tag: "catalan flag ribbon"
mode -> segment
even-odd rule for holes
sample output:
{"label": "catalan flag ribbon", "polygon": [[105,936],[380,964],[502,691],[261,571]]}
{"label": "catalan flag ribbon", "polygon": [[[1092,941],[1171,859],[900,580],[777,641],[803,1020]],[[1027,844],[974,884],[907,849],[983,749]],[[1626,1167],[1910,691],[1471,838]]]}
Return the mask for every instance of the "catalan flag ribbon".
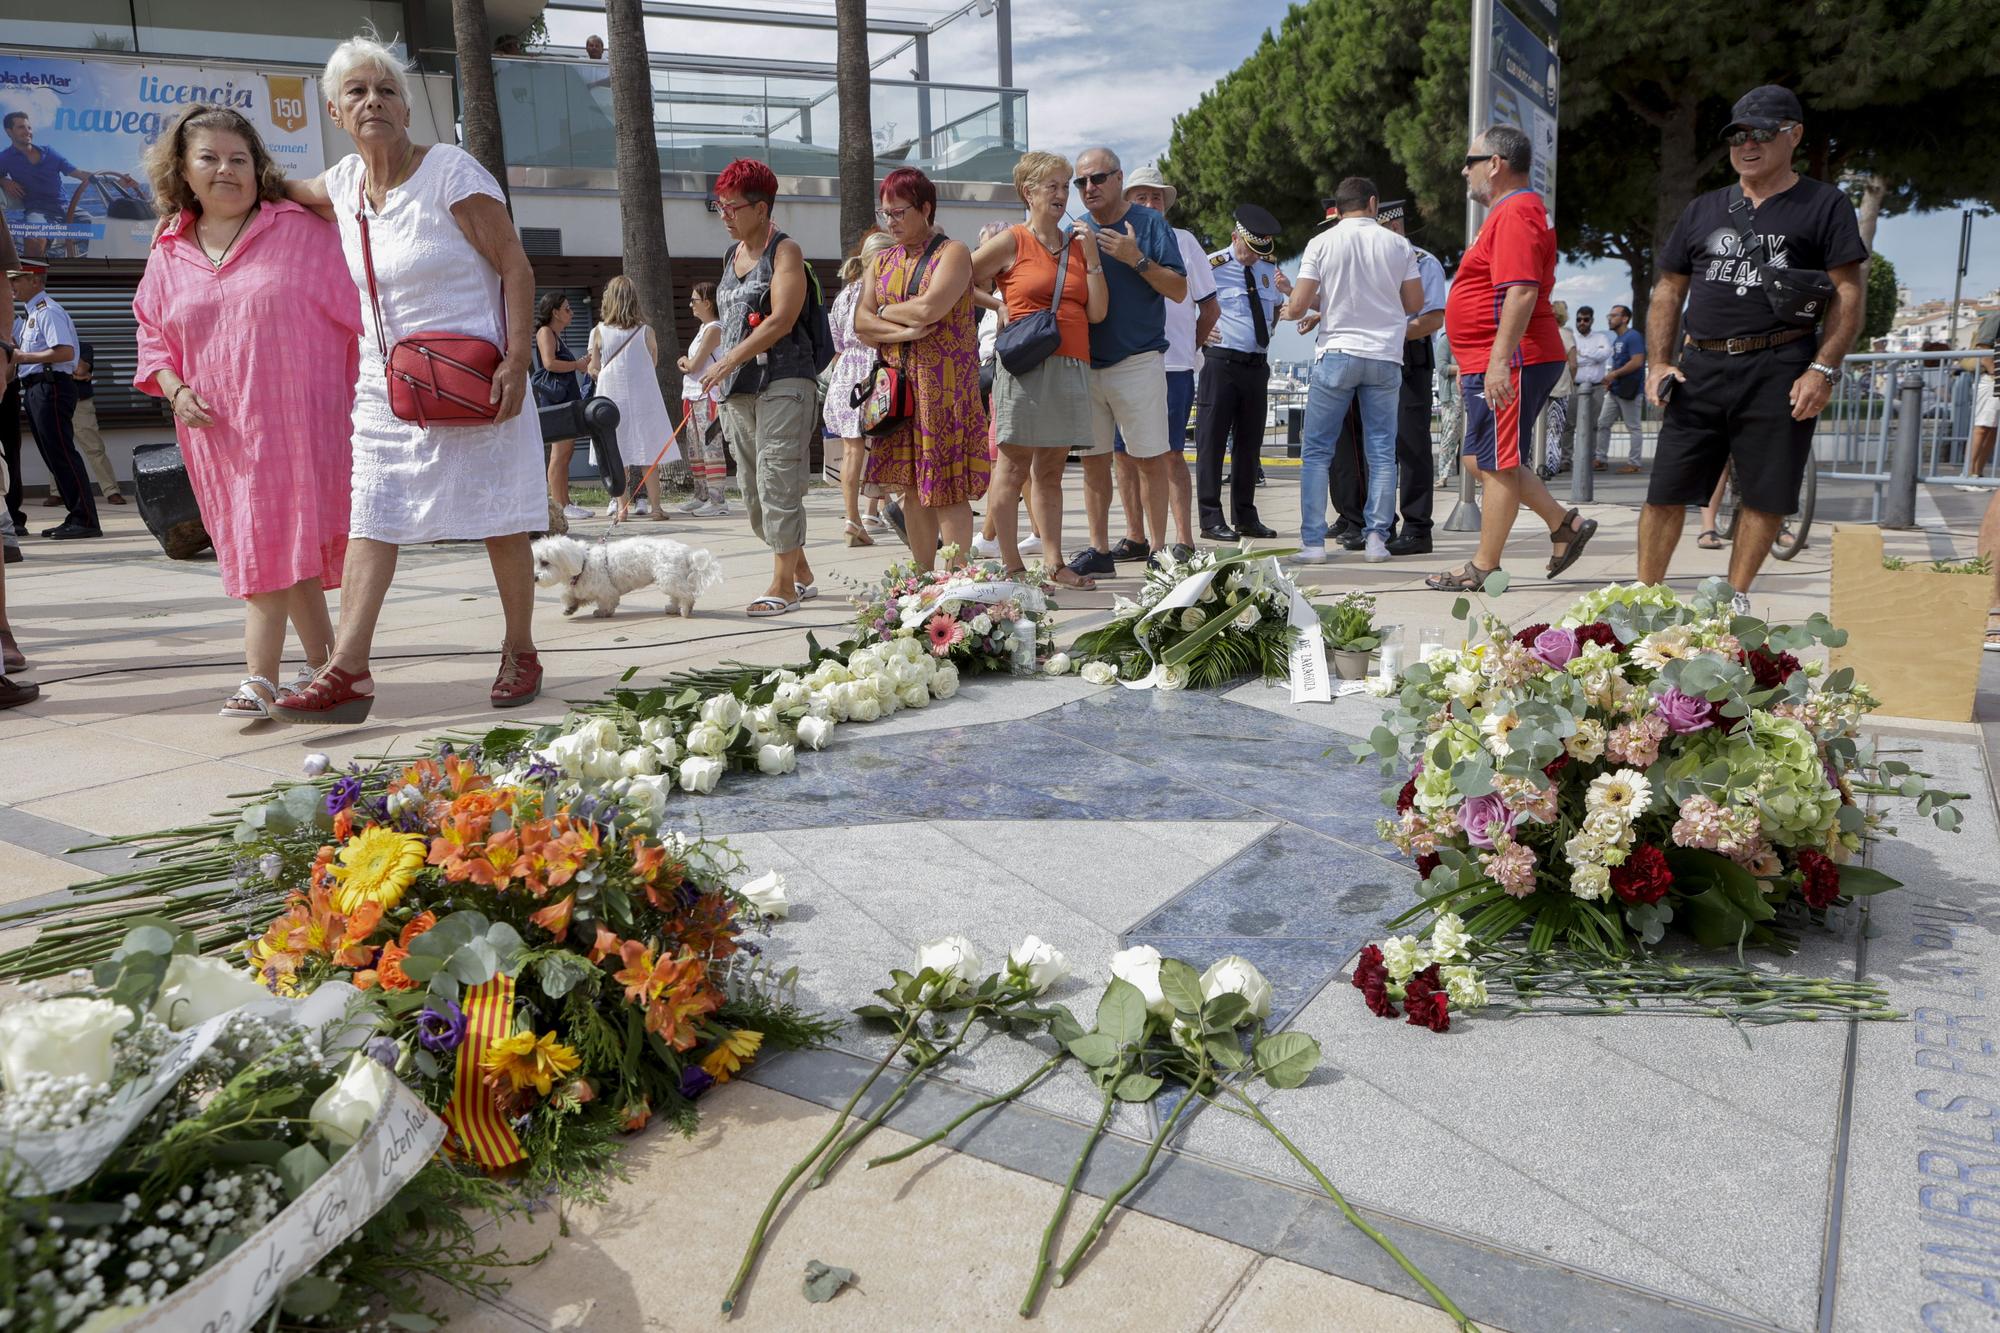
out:
{"label": "catalan flag ribbon", "polygon": [[441,1116],[452,1131],[457,1147],[485,1170],[495,1170],[510,1166],[526,1158],[515,1132],[501,1113],[483,1079],[482,1063],[491,1043],[511,1035],[515,986],[512,976],[498,975],[464,992],[462,999],[467,1031],[457,1054],[453,1097]]}

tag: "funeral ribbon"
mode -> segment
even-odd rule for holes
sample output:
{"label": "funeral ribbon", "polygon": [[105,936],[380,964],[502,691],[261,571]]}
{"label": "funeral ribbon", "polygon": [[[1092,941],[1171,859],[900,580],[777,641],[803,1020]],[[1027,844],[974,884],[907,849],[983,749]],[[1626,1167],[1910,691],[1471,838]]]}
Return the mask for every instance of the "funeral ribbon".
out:
{"label": "funeral ribbon", "polygon": [[526,1158],[518,1138],[483,1081],[483,1061],[492,1043],[512,1035],[515,982],[511,976],[500,974],[465,991],[461,1000],[467,1031],[457,1053],[453,1097],[442,1113],[456,1140],[456,1147],[485,1170],[499,1170]]}
{"label": "funeral ribbon", "polygon": [[[1258,567],[1263,580],[1287,599],[1287,623],[1298,632],[1291,647],[1289,680],[1292,703],[1329,702],[1332,696],[1325,654],[1324,638],[1316,611],[1300,590],[1283,573],[1275,556],[1264,559]],[[1139,624],[1170,612],[1196,606],[1221,569],[1211,568],[1192,573],[1142,616]],[[1159,686],[1169,664],[1155,658],[1152,670],[1139,680],[1122,682],[1127,688],[1145,689]],[[1202,627],[1212,634],[1225,632],[1230,616],[1220,612],[1212,628]],[[1136,636],[1149,659],[1153,658],[1151,646],[1143,633]]]}

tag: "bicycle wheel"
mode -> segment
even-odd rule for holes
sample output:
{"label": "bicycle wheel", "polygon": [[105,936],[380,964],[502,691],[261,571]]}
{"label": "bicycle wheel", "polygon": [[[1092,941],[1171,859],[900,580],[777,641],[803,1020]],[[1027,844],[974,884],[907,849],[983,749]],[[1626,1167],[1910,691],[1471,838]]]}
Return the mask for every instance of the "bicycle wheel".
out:
{"label": "bicycle wheel", "polygon": [[[1780,528],[1780,540],[1774,541],[1771,554],[1776,560],[1789,561],[1806,548],[1816,497],[1816,468],[1809,464],[1805,472],[1801,492],[1799,511]],[[1790,540],[1785,540],[1788,533]]]}
{"label": "bicycle wheel", "polygon": [[1728,475],[1722,504],[1719,510],[1716,530],[1719,537],[1726,542],[1733,542],[1740,500],[1736,487],[1732,468]]}

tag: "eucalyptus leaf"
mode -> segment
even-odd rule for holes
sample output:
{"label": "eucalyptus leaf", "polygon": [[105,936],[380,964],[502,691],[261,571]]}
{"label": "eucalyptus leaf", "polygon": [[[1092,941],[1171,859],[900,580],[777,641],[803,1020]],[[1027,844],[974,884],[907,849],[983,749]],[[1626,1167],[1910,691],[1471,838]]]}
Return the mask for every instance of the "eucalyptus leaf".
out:
{"label": "eucalyptus leaf", "polygon": [[302,1319],[322,1315],[332,1310],[342,1295],[342,1284],[335,1280],[309,1273],[296,1279],[285,1289],[280,1305],[286,1314]]}
{"label": "eucalyptus leaf", "polygon": [[552,999],[561,999],[596,970],[583,957],[567,952],[543,955],[535,964],[536,977],[544,992]]}
{"label": "eucalyptus leaf", "polygon": [[829,1266],[816,1260],[809,1260],[805,1266],[804,1295],[809,1302],[820,1303],[832,1299],[843,1287],[855,1283],[857,1274],[846,1268]]}
{"label": "eucalyptus leaf", "polygon": [[329,1160],[310,1143],[299,1145],[284,1154],[275,1165],[275,1171],[289,1198],[295,1199],[309,1186],[330,1168]]}

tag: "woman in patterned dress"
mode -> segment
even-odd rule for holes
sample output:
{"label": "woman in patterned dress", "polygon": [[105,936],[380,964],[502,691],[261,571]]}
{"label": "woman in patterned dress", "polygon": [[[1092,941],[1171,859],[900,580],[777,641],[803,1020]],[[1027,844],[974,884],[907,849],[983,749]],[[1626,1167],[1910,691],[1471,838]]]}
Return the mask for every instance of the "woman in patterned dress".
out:
{"label": "woman in patterned dress", "polygon": [[945,238],[935,222],[937,189],[921,171],[903,167],[889,174],[880,186],[878,219],[897,243],[876,258],[873,276],[856,306],[855,327],[858,336],[885,348],[902,345],[901,352],[885,352],[885,359],[901,366],[913,384],[916,406],[913,416],[875,441],[865,478],[871,488],[901,492],[908,541],[919,568],[932,568],[939,537],[969,558],[973,535],[971,503],[985,495],[989,478],[987,414],[980,395],[976,318],[971,292],[971,255],[966,245]]}
{"label": "woman in patterned dress", "polygon": [[[860,490],[867,458],[866,444],[852,395],[856,386],[870,379],[875,361],[876,349],[856,336],[853,315],[862,289],[872,281],[873,260],[896,243],[888,233],[871,227],[853,254],[842,263],[839,275],[843,284],[828,313],[836,354],[829,375],[823,414],[824,429],[842,442],[841,481],[846,514],[845,527],[846,544],[851,547],[874,545],[870,528],[860,512]],[[870,497],[870,520],[882,524],[875,516],[880,497]]]}

